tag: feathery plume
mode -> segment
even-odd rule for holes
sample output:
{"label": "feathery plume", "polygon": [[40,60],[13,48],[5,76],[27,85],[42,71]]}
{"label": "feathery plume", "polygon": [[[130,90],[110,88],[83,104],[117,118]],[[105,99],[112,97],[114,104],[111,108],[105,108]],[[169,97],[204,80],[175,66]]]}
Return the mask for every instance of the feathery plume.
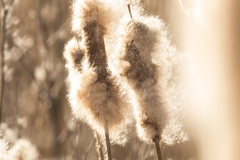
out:
{"label": "feathery plume", "polygon": [[19,159],[30,160],[34,160],[38,158],[38,153],[36,148],[27,140],[22,139],[18,140],[11,148],[10,146],[6,139],[2,138],[0,140],[0,159],[3,160],[12,160]]}
{"label": "feathery plume", "polygon": [[17,141],[14,145],[9,151],[9,153],[12,157],[13,155],[13,159],[20,159],[29,160],[33,160],[38,158],[38,153],[36,147],[32,145],[29,141],[24,139],[21,139]]}
{"label": "feathery plume", "polygon": [[119,49],[114,56],[118,56],[119,61],[114,63],[120,66],[121,70],[118,75],[119,83],[123,85],[129,92],[133,106],[134,106],[134,112],[137,123],[137,129],[139,137],[143,140],[147,142],[151,142],[155,137],[160,135],[162,131],[165,126],[167,119],[167,115],[163,100],[161,98],[161,94],[157,86],[157,74],[156,66],[152,63],[151,58],[151,53],[154,46],[154,42],[156,38],[147,25],[141,22],[133,20],[129,20],[131,21],[127,22],[123,32],[122,39],[119,46]]}
{"label": "feathery plume", "polygon": [[[132,19],[125,17],[122,22],[122,25],[119,29],[121,39],[117,47],[116,51],[111,57],[109,64],[111,72],[116,82],[120,87],[134,107],[134,111],[138,135],[140,139],[148,143],[152,143],[155,138],[158,137],[167,144],[171,144],[175,143],[175,140],[183,140],[185,135],[183,133],[181,138],[176,135],[176,131],[181,132],[181,127],[176,118],[173,117],[174,113],[170,112],[177,112],[176,105],[171,100],[169,87],[171,91],[171,84],[170,84],[172,76],[171,71],[175,60],[178,56],[175,48],[171,44],[167,36],[167,32],[164,27],[164,23],[155,17],[139,15],[134,15]],[[165,134],[170,132],[172,137]]]}
{"label": "feathery plume", "polygon": [[10,155],[8,154],[9,146],[9,145],[5,139],[1,138],[0,141],[0,159],[3,160],[11,159]]}
{"label": "feathery plume", "polygon": [[70,40],[65,49],[64,56],[66,60],[66,68],[68,69],[69,73],[67,80],[69,91],[69,99],[73,113],[77,118],[89,124],[92,129],[97,131],[102,137],[104,134],[104,127],[108,126],[109,129],[110,139],[113,143],[123,144],[127,142],[128,136],[127,128],[132,122],[132,118],[125,118],[129,116],[129,106],[119,95],[119,88],[113,84],[113,82],[107,70],[107,58],[103,36],[105,35],[109,23],[109,19],[105,20],[108,10],[106,10],[107,4],[100,0],[91,1],[87,0],[82,1],[76,0],[73,7],[72,29],[81,39],[80,43],[75,39]]}

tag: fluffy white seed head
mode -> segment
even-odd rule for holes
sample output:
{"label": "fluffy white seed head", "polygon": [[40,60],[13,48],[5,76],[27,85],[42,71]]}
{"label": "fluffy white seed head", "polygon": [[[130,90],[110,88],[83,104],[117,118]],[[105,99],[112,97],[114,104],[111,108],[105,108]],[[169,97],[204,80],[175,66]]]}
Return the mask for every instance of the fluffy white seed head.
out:
{"label": "fluffy white seed head", "polygon": [[38,153],[36,147],[31,144],[28,140],[24,139],[21,139],[17,141],[14,145],[9,151],[9,154],[15,159],[34,160],[38,158]]}
{"label": "fluffy white seed head", "polygon": [[[182,130],[182,125],[179,121],[180,118],[178,114],[179,106],[178,98],[173,99],[169,98],[176,95],[174,92],[178,92],[173,81],[174,77],[172,73],[179,58],[178,53],[169,40],[163,21],[157,18],[150,16],[145,16],[142,9],[137,0],[126,1],[120,0],[113,1],[111,0],[75,0],[72,7],[72,31],[83,39],[78,45],[80,48],[79,51],[84,55],[79,65],[72,56],[79,47],[75,46],[73,50],[69,49],[70,43],[66,46],[65,57],[67,61],[66,67],[69,71],[68,83],[69,87],[69,98],[74,115],[87,123],[94,129],[102,132],[103,120],[109,120],[111,128],[118,126],[121,130],[121,124],[129,124],[131,120],[124,119],[128,114],[119,114],[128,109],[121,107],[121,110],[114,106],[122,106],[125,102],[119,99],[127,99],[132,103],[137,124],[137,129],[139,137],[144,141],[149,142],[157,135],[161,135],[161,138],[165,143],[170,144],[186,140],[186,135]],[[108,60],[108,65],[112,75],[108,75],[105,82],[99,82],[99,70],[97,66],[93,66],[88,60],[89,56],[85,54],[88,49],[88,44],[92,38],[88,38],[85,33],[87,25],[96,23],[101,27],[95,28],[101,30],[101,32],[94,32],[104,34],[105,47]],[[127,4],[130,4],[133,17],[132,20],[128,13]],[[122,118],[117,118],[112,115],[117,114]],[[118,125],[111,125],[115,123],[119,121]],[[108,97],[109,93],[114,96]]]}
{"label": "fluffy white seed head", "polygon": [[28,140],[22,139],[17,140],[13,146],[11,148],[10,145],[5,138],[1,138],[0,141],[0,159],[3,160],[12,160],[19,159],[30,160],[34,160],[38,159],[38,153],[36,147],[31,144]]}
{"label": "fluffy white seed head", "polygon": [[[160,136],[163,141],[168,144],[172,144],[176,142],[176,140],[185,140],[186,135],[182,131],[181,124],[178,120],[179,117],[175,118],[177,110],[176,104],[174,103],[175,99],[171,99],[169,90],[173,89],[171,80],[172,76],[173,65],[178,56],[175,48],[171,44],[167,35],[167,31],[164,27],[164,23],[159,19],[154,17],[138,15],[132,19],[125,17],[121,23],[123,25],[119,27],[119,35],[120,39],[116,50],[109,61],[110,70],[116,82],[131,102],[134,107],[134,112],[137,123],[136,125],[139,138],[144,141],[150,143],[155,136]],[[181,136],[176,134],[181,132]]]}
{"label": "fluffy white seed head", "polygon": [[137,5],[139,0],[113,0],[115,1],[109,0],[75,0],[72,6],[72,30],[74,33],[81,34],[82,30],[86,25],[87,23],[92,22],[97,20],[101,26],[105,27],[106,34],[110,33],[110,32],[114,27],[116,30],[117,23],[118,25],[120,19],[126,14],[128,14],[127,5],[127,4],[131,4],[133,7]]}
{"label": "fluffy white seed head", "polygon": [[75,0],[72,6],[72,15],[71,28],[73,32],[79,36],[83,36],[82,30],[86,25],[86,24],[90,22],[97,21],[102,28],[103,28],[105,45],[106,50],[106,54],[109,55],[113,53],[116,47],[118,41],[116,36],[118,33],[117,27],[118,29],[119,23],[124,18],[129,18],[128,9],[127,5],[129,4],[131,5],[132,15],[135,17],[140,14],[141,14],[143,9],[142,8],[139,4],[140,0],[86,0]]}
{"label": "fluffy white seed head", "polygon": [[[123,144],[127,142],[128,136],[127,137],[129,127],[133,119],[129,118],[129,111],[128,104],[120,98],[119,93],[119,88],[113,84],[111,78],[106,78],[105,81],[98,81],[98,75],[95,68],[90,65],[87,58],[83,56],[80,61],[74,61],[75,57],[79,57],[78,53],[79,54],[83,53],[78,51],[83,49],[81,48],[82,44],[80,41],[79,45],[76,40],[70,40],[65,49],[64,56],[66,60],[66,66],[68,70],[69,74],[67,80],[69,91],[68,97],[71,105],[74,116],[79,119],[87,123],[94,130],[98,131],[102,135],[104,135],[104,123],[107,122],[109,127],[110,135],[111,139],[113,143],[118,143]],[[80,62],[79,64],[75,64],[76,62]]]}
{"label": "fluffy white seed head", "polygon": [[11,157],[8,152],[9,148],[9,145],[5,139],[0,139],[0,159],[5,160],[12,158]]}
{"label": "fluffy white seed head", "polygon": [[160,135],[167,122],[167,116],[168,114],[165,108],[164,100],[162,98],[161,93],[158,89],[157,82],[157,78],[158,72],[155,64],[153,64],[151,57],[151,52],[153,52],[154,46],[156,39],[155,35],[151,31],[149,27],[144,23],[139,21],[131,20],[125,24],[122,35],[122,39],[114,56],[115,56],[119,59],[114,59],[119,68],[121,68],[120,73],[117,74],[118,78],[119,84],[126,88],[131,90],[131,100],[134,107],[134,112],[137,123],[137,128],[138,134],[141,139],[146,142],[151,142],[154,137]]}

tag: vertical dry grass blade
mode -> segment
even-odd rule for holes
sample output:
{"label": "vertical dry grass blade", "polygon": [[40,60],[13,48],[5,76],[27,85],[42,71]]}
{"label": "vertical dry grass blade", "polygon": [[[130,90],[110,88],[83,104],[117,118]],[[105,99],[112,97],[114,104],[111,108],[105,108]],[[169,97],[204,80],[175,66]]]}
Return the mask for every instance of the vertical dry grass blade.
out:
{"label": "vertical dry grass blade", "polygon": [[4,85],[4,70],[3,72],[4,66],[4,48],[5,38],[6,24],[6,20],[8,12],[9,11],[5,8],[5,4],[3,0],[1,0],[0,3],[0,9],[1,7],[0,16],[0,22],[1,20],[0,25],[0,75],[1,73],[0,80],[0,125],[2,121],[2,115],[3,101]]}
{"label": "vertical dry grass blade", "polygon": [[100,138],[97,132],[95,131],[96,145],[97,150],[99,158],[99,160],[104,160],[104,158],[102,146],[100,139]]}

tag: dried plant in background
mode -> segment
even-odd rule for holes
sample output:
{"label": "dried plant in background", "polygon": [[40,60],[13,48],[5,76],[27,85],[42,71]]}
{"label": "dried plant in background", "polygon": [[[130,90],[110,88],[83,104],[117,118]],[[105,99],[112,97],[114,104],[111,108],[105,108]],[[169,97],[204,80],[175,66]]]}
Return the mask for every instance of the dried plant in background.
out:
{"label": "dried plant in background", "polygon": [[16,132],[8,127],[8,125],[4,123],[1,124],[0,147],[0,159],[5,160],[23,159],[26,160],[33,160],[38,159],[39,155],[36,146],[35,146],[27,139],[21,138],[23,139],[18,139],[17,136],[17,132]]}
{"label": "dried plant in background", "polygon": [[15,0],[10,1],[9,4],[7,3],[3,0],[1,0],[0,3],[0,36],[0,76],[1,74],[0,79],[0,124],[2,121],[2,113],[3,103],[4,85],[4,52],[4,46],[6,39],[6,34],[5,36],[7,25],[7,18],[9,10],[12,8],[12,4],[14,1]]}
{"label": "dried plant in background", "polygon": [[5,139],[0,139],[0,159],[5,160],[22,159],[26,160],[30,160],[37,159],[38,157],[38,152],[36,150],[35,146],[34,146],[28,141],[23,139],[16,142],[10,149],[9,144]]}

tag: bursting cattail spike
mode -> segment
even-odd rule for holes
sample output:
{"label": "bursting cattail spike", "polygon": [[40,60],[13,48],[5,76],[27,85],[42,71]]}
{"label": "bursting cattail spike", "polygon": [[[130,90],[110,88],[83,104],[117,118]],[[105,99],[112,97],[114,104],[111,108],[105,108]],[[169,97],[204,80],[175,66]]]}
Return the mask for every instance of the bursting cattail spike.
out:
{"label": "bursting cattail spike", "polygon": [[[125,118],[129,116],[129,106],[127,102],[123,101],[119,95],[119,88],[113,84],[113,80],[108,72],[106,51],[104,41],[104,37],[106,33],[108,22],[103,20],[107,13],[101,0],[76,0],[73,5],[72,31],[80,37],[81,37],[81,41],[79,41],[75,38],[69,41],[65,48],[64,56],[66,60],[66,67],[69,73],[67,80],[69,94],[68,95],[74,116],[86,123],[103,138],[105,134],[105,127],[107,123],[109,134],[109,138],[112,143],[125,144],[129,139],[128,132],[131,130],[128,130],[132,123],[132,118]],[[80,26],[76,26],[77,23]]]}
{"label": "bursting cattail spike", "polygon": [[164,102],[161,98],[161,93],[159,93],[157,85],[157,74],[156,66],[152,63],[151,59],[151,55],[152,49],[154,45],[155,38],[148,26],[141,22],[133,20],[130,20],[126,25],[124,31],[123,40],[121,46],[121,50],[118,52],[120,60],[118,64],[122,67],[122,72],[120,73],[123,83],[127,82],[127,84],[131,90],[131,100],[134,107],[134,112],[137,123],[137,129],[139,137],[146,142],[152,142],[153,138],[160,135],[167,122],[168,117],[166,116],[168,115],[165,108]]}
{"label": "bursting cattail spike", "polygon": [[182,130],[181,124],[178,120],[179,116],[175,114],[178,110],[175,103],[169,96],[172,84],[171,80],[172,76],[171,74],[174,61],[178,57],[175,49],[171,44],[167,36],[167,32],[162,21],[157,18],[149,16],[136,15],[135,20],[127,18],[123,19],[122,25],[119,29],[121,39],[114,54],[110,57],[109,64],[111,72],[116,82],[129,100],[133,105],[138,135],[141,140],[148,143],[153,143],[156,137],[167,144],[173,144],[173,143],[187,140],[186,135]]}

